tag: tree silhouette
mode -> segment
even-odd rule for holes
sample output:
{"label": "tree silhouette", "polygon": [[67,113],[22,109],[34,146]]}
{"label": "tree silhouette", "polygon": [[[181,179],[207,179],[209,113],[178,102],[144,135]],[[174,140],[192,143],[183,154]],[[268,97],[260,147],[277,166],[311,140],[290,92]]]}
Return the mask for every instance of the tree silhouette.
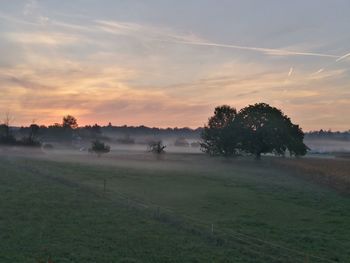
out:
{"label": "tree silhouette", "polygon": [[226,105],[220,106],[215,108],[214,115],[209,120],[202,133],[202,138],[201,149],[205,152],[211,155],[218,155],[229,156],[237,154],[238,152],[254,154],[258,160],[263,153],[273,153],[277,155],[284,155],[288,149],[290,155],[296,156],[305,155],[308,148],[303,142],[304,134],[300,127],[292,123],[289,117],[285,116],[282,111],[265,103],[258,103],[244,108],[238,112],[233,108]]}
{"label": "tree silhouette", "polygon": [[265,103],[259,103],[254,105],[250,105],[242,109],[237,115],[234,126],[239,129],[239,134],[238,138],[240,142],[240,146],[241,150],[255,155],[257,159],[260,159],[262,153],[273,153],[279,155],[284,155],[287,149],[291,155],[299,156],[306,154],[308,148],[303,142],[304,134],[300,127],[292,123],[289,117],[285,116],[282,111]]}
{"label": "tree silhouette", "polygon": [[74,129],[78,128],[78,125],[77,120],[74,116],[68,115],[63,117],[62,127],[68,129],[66,128],[70,129]]}
{"label": "tree silhouette", "polygon": [[214,116],[210,117],[207,124],[204,129],[201,135],[202,139],[201,150],[211,155],[219,155],[230,156],[236,154],[237,150],[236,132],[233,126],[233,123],[236,117],[237,112],[236,109],[231,107],[227,105],[223,105],[215,108],[214,112]]}

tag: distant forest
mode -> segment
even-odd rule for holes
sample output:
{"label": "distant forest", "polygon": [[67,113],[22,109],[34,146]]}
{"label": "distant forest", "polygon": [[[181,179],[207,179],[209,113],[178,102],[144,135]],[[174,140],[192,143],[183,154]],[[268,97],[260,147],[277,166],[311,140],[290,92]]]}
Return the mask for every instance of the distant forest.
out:
{"label": "distant forest", "polygon": [[[148,127],[143,125],[137,126],[129,126],[125,125],[119,126],[114,126],[111,124],[104,126],[100,126],[96,124],[94,125],[89,125],[77,127],[81,134],[89,135],[93,135],[95,133],[102,134],[106,136],[126,136],[135,137],[144,136],[167,137],[183,137],[191,139],[199,139],[203,128],[201,127],[194,129],[186,127],[178,128],[179,127],[171,128],[166,128]],[[345,140],[350,140],[350,130],[345,132],[326,130],[320,129],[322,130],[316,131],[305,132],[305,139],[322,139]],[[52,126],[40,126],[40,132],[42,135],[46,135],[50,137],[50,135],[55,128],[53,124]],[[18,134],[26,134],[30,132],[31,129],[29,125],[28,127],[10,127],[14,132]]]}
{"label": "distant forest", "polygon": [[322,130],[322,129],[318,131],[314,131],[306,132],[305,134],[305,138],[308,139],[324,139],[339,140],[343,140],[350,141],[350,130],[343,132],[336,131],[334,132],[330,130]]}
{"label": "distant forest", "polygon": [[[142,126],[129,126],[125,125],[121,126],[112,126],[114,125],[100,126],[96,124],[94,125],[89,125],[83,126],[76,128],[76,132],[83,137],[93,137],[96,135],[112,136],[133,137],[147,136],[164,137],[185,137],[191,139],[196,139],[200,137],[201,132],[204,128],[200,128],[192,129],[187,127],[179,128],[165,128],[149,127],[141,125]],[[53,126],[39,126],[39,132],[42,137],[49,137],[58,135],[55,131],[58,133],[62,133],[63,130],[58,126],[51,125]],[[17,134],[28,134],[31,130],[31,126],[27,127],[12,127],[11,129]]]}

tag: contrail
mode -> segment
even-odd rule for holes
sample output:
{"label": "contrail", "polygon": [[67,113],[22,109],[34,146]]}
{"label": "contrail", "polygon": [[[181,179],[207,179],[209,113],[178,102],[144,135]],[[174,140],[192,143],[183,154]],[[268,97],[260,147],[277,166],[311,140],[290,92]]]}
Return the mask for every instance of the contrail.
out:
{"label": "contrail", "polygon": [[316,72],[313,74],[318,74],[323,72],[324,70],[324,68],[322,68],[320,69]]}
{"label": "contrail", "polygon": [[348,57],[350,57],[350,53],[348,53],[340,57],[335,61],[338,62]]}
{"label": "contrail", "polygon": [[167,32],[158,31],[151,28],[143,27],[137,24],[126,23],[122,23],[115,21],[95,20],[96,23],[121,30],[133,32],[148,31],[148,33],[157,33],[156,36],[148,36],[147,38],[157,41],[171,43],[199,46],[205,46],[227,48],[240,50],[253,51],[262,53],[270,55],[283,56],[308,56],[323,57],[339,59],[342,57],[334,55],[329,54],[310,52],[302,52],[283,49],[278,49],[257,47],[236,45],[229,44],[225,44],[210,42],[206,42],[202,40],[190,40],[187,38],[176,35],[170,34]]}
{"label": "contrail", "polygon": [[294,69],[295,68],[291,67],[288,73],[288,77],[290,77],[293,73]]}
{"label": "contrail", "polygon": [[336,64],[336,63],[341,61],[349,57],[350,57],[350,53],[348,53],[344,55],[339,57],[334,62],[330,63],[324,67],[320,69],[316,72],[315,71],[312,75],[321,73],[322,72],[327,68],[328,68]]}
{"label": "contrail", "polygon": [[191,45],[204,46],[210,46],[228,48],[243,50],[253,51],[260,52],[273,55],[288,56],[311,56],[324,57],[335,58],[340,59],[341,57],[334,55],[320,53],[306,52],[301,52],[288,50],[280,49],[262,48],[258,47],[244,46],[225,44],[206,42],[199,42],[185,41],[169,40],[168,42]]}

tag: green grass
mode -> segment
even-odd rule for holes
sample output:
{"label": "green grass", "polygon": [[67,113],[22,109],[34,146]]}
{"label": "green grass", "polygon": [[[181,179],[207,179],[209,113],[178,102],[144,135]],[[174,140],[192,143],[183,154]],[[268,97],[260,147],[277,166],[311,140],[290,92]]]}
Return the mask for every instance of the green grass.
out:
{"label": "green grass", "polygon": [[[152,162],[137,160],[132,162],[117,160],[109,165],[98,165],[99,160],[88,163],[84,160],[73,162],[38,160],[16,157],[0,158],[0,262],[42,262],[50,256],[53,262],[286,262],[306,262],[308,256],[310,262],[350,262],[350,198],[340,195],[334,191],[303,180],[270,165],[268,161],[258,163],[250,161],[238,161],[226,162],[201,156],[169,155],[166,159]],[[107,189],[104,193],[104,179]],[[214,233],[210,233],[213,224]]]}

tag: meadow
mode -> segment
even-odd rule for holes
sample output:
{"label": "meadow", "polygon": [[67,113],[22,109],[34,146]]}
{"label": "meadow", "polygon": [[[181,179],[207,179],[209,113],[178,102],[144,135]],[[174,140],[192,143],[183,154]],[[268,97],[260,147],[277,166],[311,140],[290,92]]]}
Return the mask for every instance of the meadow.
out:
{"label": "meadow", "polygon": [[[69,151],[53,151],[48,153],[15,151],[11,153],[4,151],[0,156],[0,262],[225,262],[350,262],[350,199],[346,190],[328,185],[319,179],[334,174],[334,178],[349,178],[349,160],[297,159],[290,160],[265,157],[260,161],[244,158],[227,159],[210,157],[195,153],[167,153],[159,157],[140,151],[114,151],[100,158],[84,153]],[[328,171],[321,173],[322,167],[328,167]]]}

